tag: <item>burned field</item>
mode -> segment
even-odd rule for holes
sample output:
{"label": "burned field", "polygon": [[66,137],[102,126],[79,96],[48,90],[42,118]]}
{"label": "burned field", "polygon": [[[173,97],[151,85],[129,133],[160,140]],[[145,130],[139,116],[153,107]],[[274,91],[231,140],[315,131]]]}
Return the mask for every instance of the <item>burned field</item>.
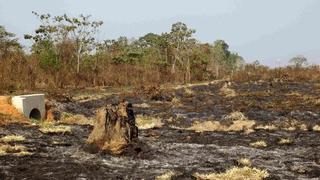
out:
{"label": "burned field", "polygon": [[[115,94],[105,94],[98,92],[82,94],[78,93],[67,99],[51,98],[50,102],[60,114],[61,121],[51,126],[10,124],[0,126],[0,144],[3,149],[0,148],[0,179],[153,179],[157,178],[188,179],[206,179],[211,177],[200,175],[214,173],[223,173],[235,167],[248,167],[255,168],[265,173],[259,178],[274,179],[316,179],[320,177],[320,84],[310,83],[280,82],[230,83],[221,81],[207,84],[163,89],[147,88],[123,95]],[[121,96],[133,104],[136,119],[139,129],[139,141],[135,143],[121,155],[114,156],[104,152],[92,153],[86,149],[86,140],[93,128],[91,125],[96,111],[101,107],[118,101]],[[20,137],[12,138],[12,134]]]}

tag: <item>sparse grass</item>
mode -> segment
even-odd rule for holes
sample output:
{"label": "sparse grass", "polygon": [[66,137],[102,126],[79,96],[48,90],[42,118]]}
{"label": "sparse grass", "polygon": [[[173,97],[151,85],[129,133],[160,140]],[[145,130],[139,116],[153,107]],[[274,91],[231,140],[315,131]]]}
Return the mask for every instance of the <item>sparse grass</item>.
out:
{"label": "sparse grass", "polygon": [[185,88],[184,91],[187,97],[188,96],[193,96],[194,94],[194,92],[189,88]]}
{"label": "sparse grass", "polygon": [[258,141],[251,143],[250,144],[251,147],[259,148],[263,148],[267,147],[267,143],[266,142],[261,140],[262,141]]}
{"label": "sparse grass", "polygon": [[238,165],[246,166],[250,167],[252,164],[251,160],[247,158],[239,158],[241,159],[237,160]]}
{"label": "sparse grass", "polygon": [[320,106],[320,99],[314,99],[313,102],[316,106]]}
{"label": "sparse grass", "polygon": [[278,144],[283,145],[289,145],[293,143],[294,141],[292,139],[288,138],[281,138],[278,142]]}
{"label": "sparse grass", "polygon": [[194,124],[190,127],[186,129],[188,130],[192,130],[196,132],[200,132],[213,131],[225,131],[227,128],[227,126],[221,125],[220,122],[216,121],[205,121],[203,122],[198,122],[192,123]]}
{"label": "sparse grass", "polygon": [[70,124],[87,125],[93,125],[94,121],[91,119],[89,119],[83,115],[74,115],[69,113],[65,113],[65,111],[62,115],[62,117],[60,121],[62,123],[66,124]]}
{"label": "sparse grass", "polygon": [[192,126],[186,129],[189,130],[193,130],[197,132],[214,131],[243,131],[247,133],[250,133],[254,131],[253,128],[253,126],[257,123],[253,120],[249,120],[240,112],[234,112],[229,115],[225,116],[224,119],[226,121],[231,121],[231,123],[229,126],[227,125],[222,124],[218,121],[214,121],[194,122]]}
{"label": "sparse grass", "polygon": [[70,126],[60,125],[56,125],[52,123],[42,123],[39,130],[43,133],[48,134],[60,134],[60,133],[62,134],[71,133],[72,129]]}
{"label": "sparse grass", "polygon": [[136,118],[136,122],[139,129],[147,129],[160,128],[164,125],[163,124],[160,118],[156,117],[147,116],[141,115],[137,115]]}
{"label": "sparse grass", "polygon": [[280,125],[281,129],[288,131],[292,131],[299,130],[299,129],[304,131],[308,130],[308,128],[306,124],[302,123],[295,119],[287,119],[282,123]]}
{"label": "sparse grass", "polygon": [[32,153],[28,152],[26,147],[21,145],[12,145],[14,146],[7,144],[0,144],[0,156],[10,155],[19,156],[25,156],[32,155]]}
{"label": "sparse grass", "polygon": [[267,97],[271,95],[271,94],[270,92],[262,91],[254,91],[252,92],[248,92],[239,94],[242,96],[253,97],[255,96],[256,97]]}
{"label": "sparse grass", "polygon": [[272,125],[268,124],[266,125],[259,125],[254,128],[257,130],[263,130],[274,131],[278,129],[275,125]]}
{"label": "sparse grass", "polygon": [[290,131],[295,131],[297,128],[293,126],[289,127],[286,127],[282,128],[283,130]]}
{"label": "sparse grass", "polygon": [[143,104],[135,104],[134,107],[143,108],[149,108],[150,106],[150,105],[146,103],[141,103]]}
{"label": "sparse grass", "polygon": [[155,177],[155,180],[171,180],[174,175],[175,177],[176,173],[172,171],[169,171],[159,176]]}
{"label": "sparse grass", "polygon": [[251,120],[236,120],[238,121],[233,121],[233,123],[230,127],[229,125],[228,131],[243,131],[252,130],[252,128],[255,124],[255,121]]}
{"label": "sparse grass", "polygon": [[171,101],[171,105],[175,107],[177,107],[181,106],[181,102],[178,98],[174,97]]}
{"label": "sparse grass", "polygon": [[227,97],[234,97],[238,94],[233,89],[229,88],[227,84],[225,84],[221,87],[223,88],[220,88],[220,95]]}
{"label": "sparse grass", "polygon": [[298,130],[307,131],[308,129],[307,125],[305,124],[294,124],[296,125],[286,126],[282,127],[283,130],[289,131],[293,131]]}
{"label": "sparse grass", "polygon": [[261,170],[256,168],[245,167],[239,168],[240,167],[235,167],[231,169],[226,171],[225,173],[219,173],[203,174],[195,173],[193,176],[197,178],[199,180],[262,180],[265,178],[269,177],[269,173],[265,170]]}
{"label": "sparse grass", "polygon": [[232,131],[239,131],[252,132],[254,131],[250,131],[255,124],[255,121],[251,120],[240,120],[236,121],[233,121],[231,125],[230,126],[224,125],[217,121],[212,121],[196,122],[190,127],[185,130],[192,130],[197,132],[216,131],[225,131],[223,132]]}
{"label": "sparse grass", "polygon": [[17,142],[24,141],[25,139],[25,137],[24,136],[16,135],[7,135],[9,136],[5,136],[1,138],[0,137],[0,142],[6,142],[4,143],[13,142]]}
{"label": "sparse grass", "polygon": [[288,96],[295,96],[302,97],[302,94],[296,91],[291,92],[286,94]]}
{"label": "sparse grass", "polygon": [[299,129],[303,131],[307,131],[308,130],[308,126],[305,124],[300,124],[299,127]]}

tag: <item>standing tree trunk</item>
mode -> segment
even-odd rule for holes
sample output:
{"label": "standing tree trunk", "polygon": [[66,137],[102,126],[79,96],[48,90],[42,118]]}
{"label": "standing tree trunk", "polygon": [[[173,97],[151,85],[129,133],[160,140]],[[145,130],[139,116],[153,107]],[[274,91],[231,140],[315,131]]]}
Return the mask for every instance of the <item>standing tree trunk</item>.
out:
{"label": "standing tree trunk", "polygon": [[82,48],[82,44],[80,43],[78,48],[77,51],[77,74],[79,74],[80,70],[81,55]]}
{"label": "standing tree trunk", "polygon": [[191,58],[187,57],[186,72],[186,79],[187,83],[190,83],[191,81],[191,70],[190,63],[190,59]]}
{"label": "standing tree trunk", "polygon": [[215,66],[216,77],[218,80],[219,76],[219,65],[217,63]]}
{"label": "standing tree trunk", "polygon": [[126,103],[128,102],[124,102],[117,105],[108,106],[100,110],[97,114],[96,120],[93,131],[92,131],[87,140],[87,144],[95,146],[100,150],[110,152],[113,154],[121,154],[124,150],[129,144],[132,140],[138,137],[138,129],[135,123],[135,119],[131,104]]}

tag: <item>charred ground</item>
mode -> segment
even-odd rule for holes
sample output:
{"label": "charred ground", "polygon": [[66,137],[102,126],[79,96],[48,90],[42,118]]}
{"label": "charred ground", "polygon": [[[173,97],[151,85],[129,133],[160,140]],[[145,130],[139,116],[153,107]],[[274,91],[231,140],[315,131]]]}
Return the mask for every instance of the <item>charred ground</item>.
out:
{"label": "charred ground", "polygon": [[[320,133],[313,128],[320,123],[320,83],[274,82],[228,83],[222,81],[206,84],[173,88],[148,90],[144,89],[135,93],[115,94],[105,93],[100,91],[72,94],[72,98],[59,98],[52,96],[51,102],[59,111],[74,115],[80,114],[89,119],[94,117],[95,111],[102,106],[113,103],[123,98],[132,103],[137,116],[142,116],[161,119],[162,125],[155,128],[140,130],[139,138],[140,142],[136,144],[122,156],[113,156],[103,153],[91,154],[85,150],[85,141],[93,128],[89,125],[70,125],[73,131],[65,133],[42,133],[37,126],[12,124],[0,127],[0,137],[8,135],[23,135],[27,140],[20,142],[10,142],[9,144],[24,145],[32,155],[24,156],[5,155],[0,157],[0,179],[135,179],[152,179],[169,171],[175,172],[174,178],[181,179],[193,179],[193,174],[197,172],[201,173],[222,172],[235,166],[241,166],[237,161],[241,158],[251,159],[253,167],[267,170],[270,174],[269,179],[320,178]],[[230,124],[226,117],[234,112],[241,112],[247,119],[256,121],[252,132],[240,131],[209,131],[203,130],[198,132],[188,129],[196,123],[200,123],[208,121],[216,121],[226,126]],[[249,144],[258,141],[265,141],[268,147],[262,148],[253,147]],[[286,144],[279,144],[279,139],[289,139],[293,142]],[[275,124],[275,129],[260,127],[267,127]]]}

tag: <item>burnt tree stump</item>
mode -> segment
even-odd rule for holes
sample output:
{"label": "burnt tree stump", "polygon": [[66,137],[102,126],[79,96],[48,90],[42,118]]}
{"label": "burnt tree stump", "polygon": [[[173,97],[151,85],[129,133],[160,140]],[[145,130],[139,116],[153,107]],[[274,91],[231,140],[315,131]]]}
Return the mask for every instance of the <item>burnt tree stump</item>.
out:
{"label": "burnt tree stump", "polygon": [[109,105],[106,107],[100,109],[97,113],[93,131],[92,131],[87,140],[88,144],[99,148],[99,150],[105,151],[109,152],[113,154],[121,154],[125,148],[129,145],[129,143],[138,137],[138,129],[135,123],[135,118],[134,113],[132,109],[132,104],[125,102],[123,102],[117,105]]}

